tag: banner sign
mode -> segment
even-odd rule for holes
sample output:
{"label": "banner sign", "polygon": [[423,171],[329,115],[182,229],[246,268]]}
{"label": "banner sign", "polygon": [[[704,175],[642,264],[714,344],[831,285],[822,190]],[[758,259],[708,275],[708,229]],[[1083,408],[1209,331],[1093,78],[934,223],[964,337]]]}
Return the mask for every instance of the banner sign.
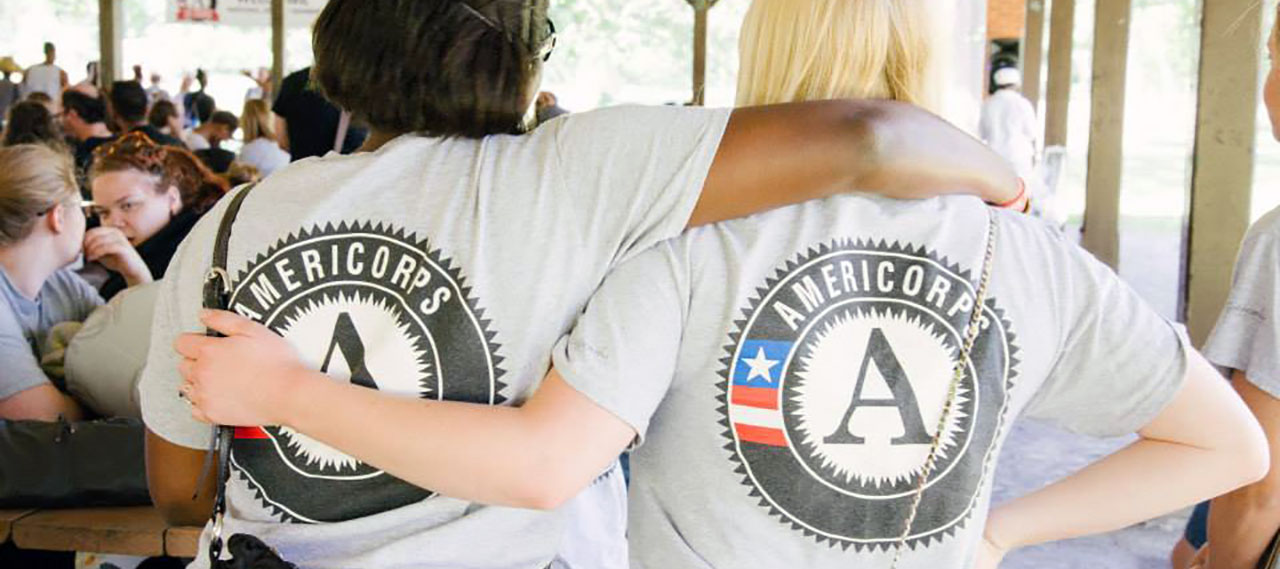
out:
{"label": "banner sign", "polygon": [[[166,10],[167,19],[171,22],[207,23],[254,27],[271,25],[271,0],[168,0]],[[285,25],[289,27],[309,27],[323,8],[327,0],[285,0]]]}

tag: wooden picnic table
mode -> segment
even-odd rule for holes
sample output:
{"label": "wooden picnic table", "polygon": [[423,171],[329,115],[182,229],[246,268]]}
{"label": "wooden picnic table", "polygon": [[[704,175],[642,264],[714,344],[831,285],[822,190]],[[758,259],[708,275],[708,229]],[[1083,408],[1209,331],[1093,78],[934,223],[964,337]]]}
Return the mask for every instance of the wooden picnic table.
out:
{"label": "wooden picnic table", "polygon": [[[24,549],[55,551],[76,551],[139,556],[159,556],[167,554],[180,557],[194,557],[200,528],[171,527],[162,518],[158,510],[152,507],[130,507],[126,508],[104,508],[28,511],[8,524],[0,527],[0,536],[11,537],[17,546]],[[0,520],[6,519],[4,511],[0,511]]]}
{"label": "wooden picnic table", "polygon": [[0,544],[7,542],[9,540],[13,523],[21,518],[36,511],[32,509],[14,509],[12,510],[0,510]]}

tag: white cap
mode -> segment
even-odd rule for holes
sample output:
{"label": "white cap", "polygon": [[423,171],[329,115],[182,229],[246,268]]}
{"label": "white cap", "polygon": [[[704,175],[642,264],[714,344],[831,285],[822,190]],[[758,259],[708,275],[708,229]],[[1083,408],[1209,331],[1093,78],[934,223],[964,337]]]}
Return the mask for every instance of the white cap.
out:
{"label": "white cap", "polygon": [[1005,67],[996,71],[994,75],[994,81],[997,86],[1009,86],[1022,84],[1022,77],[1020,72],[1017,68],[1011,67]]}

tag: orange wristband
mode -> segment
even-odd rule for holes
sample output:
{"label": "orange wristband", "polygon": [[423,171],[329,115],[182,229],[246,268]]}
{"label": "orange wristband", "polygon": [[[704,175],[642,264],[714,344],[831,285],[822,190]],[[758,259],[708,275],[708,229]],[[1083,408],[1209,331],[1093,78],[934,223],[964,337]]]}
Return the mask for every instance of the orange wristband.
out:
{"label": "orange wristband", "polygon": [[1011,208],[1019,204],[1026,196],[1026,182],[1020,177],[1017,178],[1019,189],[1019,191],[1017,195],[1009,201],[993,205],[998,208],[1007,209]]}

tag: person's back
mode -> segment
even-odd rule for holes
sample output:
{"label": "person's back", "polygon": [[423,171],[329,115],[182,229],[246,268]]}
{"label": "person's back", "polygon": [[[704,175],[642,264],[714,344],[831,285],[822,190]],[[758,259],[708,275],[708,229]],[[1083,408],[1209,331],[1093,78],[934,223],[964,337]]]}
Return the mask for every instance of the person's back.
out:
{"label": "person's back", "polygon": [[61,93],[61,80],[63,72],[57,65],[41,63],[30,67],[25,71],[23,84],[25,95],[36,92],[44,93],[52,98],[57,99]]}
{"label": "person's back", "polygon": [[45,61],[30,67],[24,72],[22,86],[22,94],[24,98],[34,93],[43,93],[53,101],[58,101],[63,89],[67,84],[66,73],[54,63],[56,59],[56,47],[51,43],[45,42],[43,49],[45,56]]}
{"label": "person's back", "polygon": [[[285,133],[291,160],[295,161],[314,156],[323,156],[334,149],[342,115],[341,111],[313,89],[310,85],[311,67],[290,74],[283,80],[272,110],[285,120]],[[357,126],[350,125],[341,146],[341,152],[345,154],[355,151],[367,137],[367,131]]]}
{"label": "person's back", "polygon": [[[633,561],[638,567],[821,567],[886,566],[903,528],[942,412],[977,294],[988,239],[996,239],[985,318],[954,401],[900,568],[959,567],[969,562],[982,535],[995,461],[1011,421],[1022,415],[1036,416],[1091,435],[1128,434],[1149,421],[1174,396],[1186,370],[1177,334],[1104,266],[1032,219],[990,210],[974,199],[950,198],[914,202],[843,196],[693,231],[617,269],[591,303],[617,321],[588,317],[555,363],[570,384],[635,426],[645,443],[633,452],[629,532]],[[615,358],[598,371],[576,346],[578,339]],[[766,547],[747,547],[714,528],[730,527]],[[1032,285],[1048,277],[1059,285],[1048,291]],[[620,338],[625,328],[626,348],[601,339]],[[644,327],[625,314],[647,315]]]}
{"label": "person's back", "polygon": [[[1146,424],[1175,396],[1186,372],[1183,345],[1174,330],[1103,265],[1038,222],[964,197],[907,202],[855,196],[812,202],[691,231],[614,269],[554,358],[556,370],[571,387],[628,424],[643,442],[632,451],[629,537],[634,568],[890,567],[900,545],[900,569],[968,567],[981,547],[996,457],[1015,417],[1033,415],[1088,434],[1127,434]],[[921,2],[854,3],[755,1],[744,23],[739,104],[779,103],[860,91],[903,100],[919,99],[925,88],[928,53]],[[982,293],[984,312],[963,374],[957,377],[969,323]],[[823,44],[844,39],[866,42],[842,57]],[[991,281],[981,293],[986,267]]]}
{"label": "person's back", "polygon": [[1034,108],[1029,101],[1016,90],[1021,78],[1016,69],[1006,68],[997,72],[997,80],[1002,82],[1002,86],[984,102],[980,122],[981,137],[999,154],[1009,160],[1021,177],[1030,179],[1034,171],[1038,142],[1037,134],[1038,124]]}
{"label": "person's back", "polygon": [[[293,342],[319,366],[359,384],[403,395],[494,403],[524,399],[547,367],[552,345],[612,263],[681,229],[696,193],[675,189],[691,186],[709,163],[728,112],[674,109],[630,109],[583,115],[525,136],[445,141],[409,135],[392,141],[378,151],[296,164],[263,181],[245,201],[232,234],[229,268],[238,276],[230,307],[263,322]],[[550,558],[547,538],[560,532],[556,515],[482,506],[443,497],[405,483],[287,429],[240,430],[231,457],[246,482],[231,485],[229,531],[258,534],[295,561],[306,562],[316,552],[309,524],[323,522],[346,537],[322,549],[333,560],[415,559],[424,540],[440,545],[430,559],[455,567],[482,550],[494,566],[527,564]],[[650,156],[660,165],[667,150],[693,154],[689,164],[663,164],[648,172],[620,166],[607,176],[647,176],[637,195],[618,195],[595,172],[569,163],[545,167],[547,156],[574,153],[609,136],[603,125],[616,125],[620,113],[639,113],[637,124],[666,125],[663,137],[650,130],[632,137],[645,143],[613,145],[608,156]],[[212,251],[213,233],[225,207],[218,207],[194,230],[170,268],[172,291],[198,291]],[[173,392],[150,390],[144,378],[143,409],[149,426],[164,437],[198,449],[208,442],[208,426],[190,424],[185,406],[157,401]],[[476,523],[525,535],[525,543],[508,543],[509,532],[490,533],[501,541],[484,544],[481,537],[451,538]],[[195,319],[199,301],[166,306],[162,297],[161,313],[181,318],[170,325],[185,328]],[[161,358],[150,361],[177,364],[165,345]],[[568,255],[552,244],[573,244],[576,254]],[[156,332],[163,337],[178,332],[165,324]]]}

